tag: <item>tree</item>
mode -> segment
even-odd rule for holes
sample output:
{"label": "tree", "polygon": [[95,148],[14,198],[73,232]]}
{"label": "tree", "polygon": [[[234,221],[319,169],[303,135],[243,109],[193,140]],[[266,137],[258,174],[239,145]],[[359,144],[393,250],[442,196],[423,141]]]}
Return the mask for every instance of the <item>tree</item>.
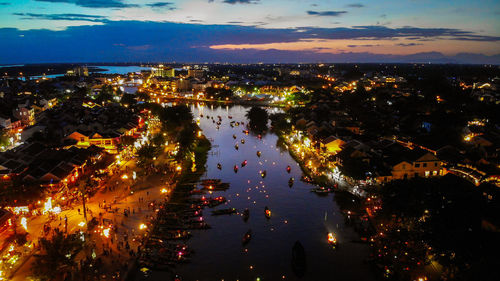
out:
{"label": "tree", "polygon": [[0,130],[0,147],[7,147],[9,144],[9,139],[7,134],[8,133],[3,130]]}
{"label": "tree", "polygon": [[158,153],[158,149],[155,147],[151,145],[144,145],[137,151],[139,162],[143,164],[149,163],[157,154]]}
{"label": "tree", "polygon": [[137,103],[136,96],[132,94],[130,94],[124,93],[122,96],[120,101],[122,105],[132,106],[136,104]]}
{"label": "tree", "polygon": [[268,112],[264,109],[263,108],[254,106],[246,113],[246,116],[249,120],[250,129],[255,132],[257,133],[261,133],[267,130],[267,124],[269,117]]}
{"label": "tree", "polygon": [[74,259],[76,255],[83,247],[83,243],[76,234],[65,236],[62,231],[56,230],[55,235],[50,239],[44,238],[40,239],[40,244],[43,254],[35,256],[36,259],[32,270],[35,276],[41,280],[62,280],[65,275],[73,271],[73,269],[76,265]]}

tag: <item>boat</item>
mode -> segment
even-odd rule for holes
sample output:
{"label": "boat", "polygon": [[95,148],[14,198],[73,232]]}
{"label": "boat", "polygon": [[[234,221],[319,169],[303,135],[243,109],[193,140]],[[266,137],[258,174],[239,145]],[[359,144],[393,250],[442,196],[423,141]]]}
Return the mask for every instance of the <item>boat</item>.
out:
{"label": "boat", "polygon": [[243,212],[243,219],[245,222],[248,221],[250,213],[248,208],[246,208]]}
{"label": "boat", "polygon": [[330,193],[334,191],[329,188],[322,187],[319,187],[311,189],[311,192],[314,192],[319,195],[328,195],[326,194]]}
{"label": "boat", "polygon": [[234,133],[233,135],[233,139],[236,139],[237,137]]}
{"label": "boat", "polygon": [[272,218],[271,217],[271,213],[272,214],[269,208],[266,206],[265,209],[265,217],[268,219]]}
{"label": "boat", "polygon": [[228,116],[229,119],[232,119],[232,116]]}
{"label": "boat", "polygon": [[245,140],[243,139],[241,139],[241,143],[244,144],[245,142]]}
{"label": "boat", "polygon": [[234,165],[233,169],[236,174],[238,171],[238,166],[236,165]]}
{"label": "boat", "polygon": [[337,244],[337,240],[333,233],[329,232],[331,233],[328,233],[327,238],[328,242],[331,246],[335,248]]}
{"label": "boat", "polygon": [[264,171],[261,171],[261,177],[264,178],[265,178],[267,173],[264,169]]}
{"label": "boat", "polygon": [[292,249],[292,262],[291,260],[292,269],[295,275],[300,278],[304,276],[307,268],[306,256],[304,248],[300,242],[296,241]]}
{"label": "boat", "polygon": [[289,174],[291,171],[291,167],[288,165],[286,169]]}
{"label": "boat", "polygon": [[262,135],[260,133],[257,137],[258,139],[262,139]]}
{"label": "boat", "polygon": [[241,164],[242,167],[245,167],[247,164],[247,160],[244,160]]}
{"label": "boat", "polygon": [[242,132],[247,135],[249,134],[249,131],[247,130],[243,130]]}
{"label": "boat", "polygon": [[245,245],[249,243],[251,239],[252,231],[249,229],[245,234],[242,240],[242,245]]}
{"label": "boat", "polygon": [[212,211],[212,216],[232,214],[237,212],[238,211],[234,208],[226,208],[228,209],[224,209],[216,210]]}
{"label": "boat", "polygon": [[220,171],[222,169],[222,165],[219,163],[218,162],[217,167]]}
{"label": "boat", "polygon": [[240,124],[241,123],[237,122],[236,121],[235,126],[239,126]]}
{"label": "boat", "polygon": [[234,146],[237,151],[239,148],[238,144],[237,144]]}
{"label": "boat", "polygon": [[288,182],[289,187],[292,187],[294,183],[294,179],[295,178],[291,177]]}
{"label": "boat", "polygon": [[261,152],[259,151],[256,152],[256,153],[259,158],[261,156]]}
{"label": "boat", "polygon": [[221,180],[222,179],[203,179],[202,181],[201,179],[201,184],[204,185],[216,185],[222,183]]}

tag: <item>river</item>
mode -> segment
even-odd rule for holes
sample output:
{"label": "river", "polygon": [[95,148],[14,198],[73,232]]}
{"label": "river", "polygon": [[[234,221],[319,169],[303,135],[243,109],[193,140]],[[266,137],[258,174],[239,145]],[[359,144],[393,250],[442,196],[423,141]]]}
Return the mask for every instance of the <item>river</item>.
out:
{"label": "river", "polygon": [[[202,178],[219,178],[231,185],[227,191],[216,192],[215,195],[225,196],[229,201],[216,209],[233,207],[239,210],[250,209],[250,219],[245,223],[240,215],[210,216],[209,208],[204,211],[204,219],[213,227],[208,230],[196,230],[188,243],[195,252],[190,263],[177,266],[175,271],[185,280],[367,280],[374,280],[373,273],[368,264],[362,262],[369,254],[369,246],[351,241],[360,239],[352,228],[345,226],[343,216],[333,198],[333,194],[321,197],[309,190],[314,187],[299,180],[302,174],[298,165],[287,152],[276,146],[278,138],[274,133],[267,133],[260,139],[253,135],[245,135],[242,131],[247,128],[240,126],[230,127],[230,121],[242,121],[247,125],[246,113],[249,108],[241,106],[197,106],[191,105],[195,118],[203,114],[200,125],[204,134],[212,141],[212,149],[208,157],[206,175]],[[291,267],[292,247],[299,240],[304,247],[307,258],[307,271],[302,278],[295,277]],[[145,276],[139,276],[137,280],[165,280],[166,273],[150,272]],[[327,243],[327,232],[334,232],[340,245],[334,250]],[[252,229],[252,239],[244,248],[242,245],[242,238],[248,229]],[[208,116],[215,118],[219,114],[223,119],[219,131]],[[266,219],[264,215],[265,205],[272,211],[272,218]],[[296,179],[292,188],[287,185],[290,176]],[[259,173],[263,170],[267,170],[267,176],[263,179]],[[239,170],[236,174],[233,170],[233,165],[239,165]],[[240,167],[243,160],[249,161],[245,167]],[[285,170],[289,164],[292,168],[290,174]],[[217,162],[222,164],[222,170],[217,169]],[[255,154],[259,149],[262,153],[260,158]],[[237,142],[240,147],[237,151],[234,146]],[[245,139],[245,143],[241,144],[241,139]],[[233,140],[233,133],[238,137]]]}

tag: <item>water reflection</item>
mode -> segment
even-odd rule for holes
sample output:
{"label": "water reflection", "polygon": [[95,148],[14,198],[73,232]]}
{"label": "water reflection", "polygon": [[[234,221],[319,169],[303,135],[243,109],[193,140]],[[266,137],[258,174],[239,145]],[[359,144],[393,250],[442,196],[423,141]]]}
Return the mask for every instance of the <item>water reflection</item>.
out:
{"label": "water reflection", "polygon": [[[247,121],[245,115],[248,108],[240,106],[193,105],[191,107],[195,118],[200,116],[200,126],[213,145],[207,161],[207,171],[204,178],[218,178],[231,184],[229,190],[214,192],[228,199],[227,203],[214,209],[235,208],[239,211],[237,215],[213,216],[205,215],[205,219],[213,228],[207,231],[193,231],[193,236],[188,243],[196,251],[190,264],[180,265],[175,270],[186,280],[276,280],[372,280],[372,274],[368,265],[362,262],[368,255],[368,247],[362,244],[350,242],[359,238],[351,228],[344,226],[344,219],[338,207],[332,199],[333,194],[321,197],[311,192],[312,186],[298,180],[302,177],[300,169],[284,148],[277,145],[278,137],[272,133],[267,133],[260,139],[254,135],[245,133]],[[329,246],[327,237],[330,232],[336,235],[338,246],[336,250]],[[165,273],[153,273],[148,280],[164,280]],[[242,239],[251,229],[251,239],[242,246]],[[221,124],[218,130],[212,119],[217,120],[221,115]],[[266,219],[265,211],[266,205],[273,214]],[[241,122],[246,125],[230,126],[230,121]],[[303,248],[303,258],[300,250],[295,247],[297,240]],[[249,212],[247,220],[243,220],[245,209]],[[238,173],[233,172],[234,165],[239,165]],[[293,186],[289,185],[290,178],[294,178]],[[296,255],[300,258],[294,261],[291,257]],[[239,149],[235,151],[234,146],[239,143]],[[262,178],[262,171],[267,171],[266,175]],[[257,151],[261,151],[261,156],[257,157]],[[304,258],[307,265],[301,263]],[[240,164],[246,160],[245,166]]]}

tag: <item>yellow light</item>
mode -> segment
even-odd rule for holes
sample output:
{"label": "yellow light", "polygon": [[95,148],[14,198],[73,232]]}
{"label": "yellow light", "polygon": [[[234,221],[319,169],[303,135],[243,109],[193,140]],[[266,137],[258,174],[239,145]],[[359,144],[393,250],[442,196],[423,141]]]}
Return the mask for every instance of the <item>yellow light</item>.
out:
{"label": "yellow light", "polygon": [[161,191],[162,194],[165,193],[169,192],[168,191],[166,188],[162,188]]}
{"label": "yellow light", "polygon": [[139,229],[142,230],[147,228],[147,225],[143,224],[140,224]]}
{"label": "yellow light", "polygon": [[81,222],[77,225],[81,227],[85,226],[86,223],[82,221],[83,222]]}
{"label": "yellow light", "polygon": [[177,171],[181,171],[182,169],[182,168],[179,164],[176,168]]}
{"label": "yellow light", "polygon": [[198,137],[201,137],[202,136],[202,132],[200,131],[198,131]]}
{"label": "yellow light", "polygon": [[125,173],[122,177],[122,179],[128,179],[127,173],[126,175]]}

